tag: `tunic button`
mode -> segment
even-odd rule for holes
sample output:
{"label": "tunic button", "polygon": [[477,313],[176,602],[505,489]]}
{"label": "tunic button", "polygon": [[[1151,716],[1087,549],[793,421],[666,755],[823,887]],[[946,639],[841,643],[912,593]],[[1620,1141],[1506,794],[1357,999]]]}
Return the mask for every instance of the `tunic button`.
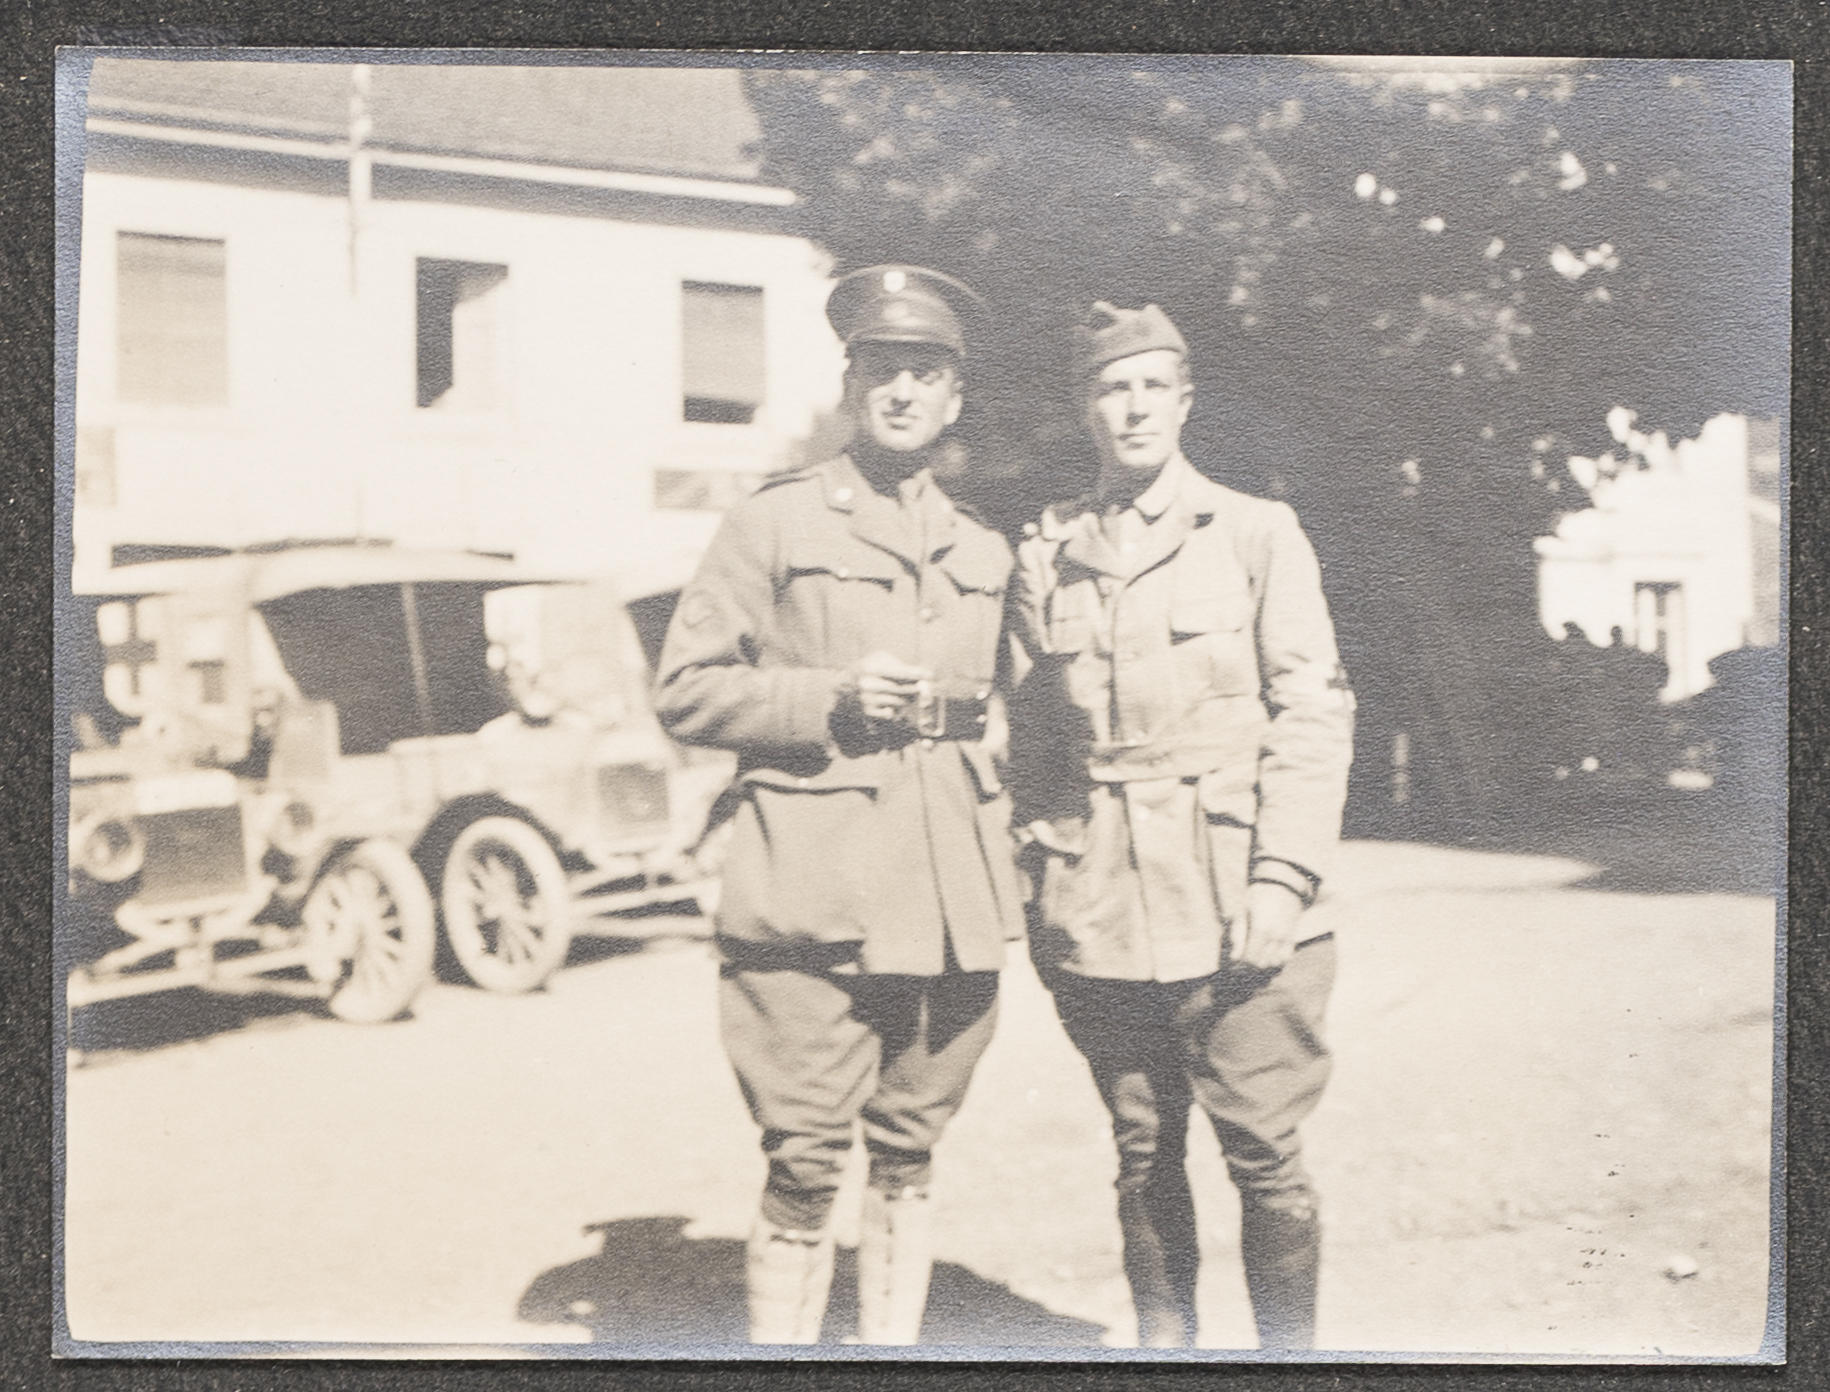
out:
{"label": "tunic button", "polygon": [[923,622],[931,622],[937,617],[936,612],[932,607],[924,606],[920,611],[920,617]]}
{"label": "tunic button", "polygon": [[809,779],[804,776],[796,778],[797,787],[806,788],[809,784]]}
{"label": "tunic button", "polygon": [[849,568],[841,565],[835,571],[836,578],[845,579],[851,578]]}
{"label": "tunic button", "polygon": [[835,500],[842,503],[850,501],[853,495],[853,490],[848,486],[843,486],[835,490],[834,496]]}

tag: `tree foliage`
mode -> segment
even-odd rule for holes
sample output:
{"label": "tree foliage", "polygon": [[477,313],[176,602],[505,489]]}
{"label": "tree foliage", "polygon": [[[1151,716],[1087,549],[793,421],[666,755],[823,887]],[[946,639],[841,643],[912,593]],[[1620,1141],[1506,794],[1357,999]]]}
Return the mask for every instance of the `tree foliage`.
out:
{"label": "tree foliage", "polygon": [[973,452],[1010,521],[1085,484],[1089,470],[1075,388],[1065,374],[1067,332],[1094,300],[1162,303],[1189,337],[1198,388],[1190,456],[1225,482],[1291,499],[1319,544],[1356,682],[1375,703],[1458,699],[1421,690],[1384,655],[1433,651],[1496,701],[1512,650],[1525,662],[1536,635],[1532,539],[1586,498],[1564,461],[1607,448],[1606,412],[1623,405],[1676,437],[1721,410],[1776,416],[1785,410],[1790,98],[1780,69],[1739,63],[1519,63],[976,57],[920,66],[751,72],[766,176],[801,192],[808,229],[845,269],[881,261],[919,261],[963,276],[993,303],[992,329],[973,371]]}

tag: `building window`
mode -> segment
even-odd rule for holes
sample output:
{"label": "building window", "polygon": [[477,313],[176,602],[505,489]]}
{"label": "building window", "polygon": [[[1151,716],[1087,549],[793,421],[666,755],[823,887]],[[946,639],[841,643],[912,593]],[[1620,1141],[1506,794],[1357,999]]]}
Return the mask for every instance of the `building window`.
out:
{"label": "building window", "polygon": [[103,686],[106,699],[117,711],[134,719],[144,715],[160,694],[161,669],[158,664],[158,606],[111,599],[97,609],[97,627],[103,653]]}
{"label": "building window", "polygon": [[228,400],[226,250],[224,241],[124,232],[117,240],[117,392],[123,402],[189,406],[222,405]]}
{"label": "building window", "polygon": [[763,291],[756,287],[686,281],[682,287],[682,332],[683,420],[719,424],[749,424],[762,403],[765,371]]}
{"label": "building window", "polygon": [[492,409],[502,403],[504,371],[503,356],[505,285],[509,269],[502,265],[422,258],[417,261],[417,402],[420,407],[467,411]]}
{"label": "building window", "polygon": [[1662,659],[1673,678],[1685,669],[1685,626],[1683,586],[1678,582],[1641,582],[1635,584],[1635,647]]}
{"label": "building window", "polygon": [[77,426],[74,457],[74,502],[79,507],[111,508],[117,504],[118,496],[115,457],[115,431],[113,427]]}

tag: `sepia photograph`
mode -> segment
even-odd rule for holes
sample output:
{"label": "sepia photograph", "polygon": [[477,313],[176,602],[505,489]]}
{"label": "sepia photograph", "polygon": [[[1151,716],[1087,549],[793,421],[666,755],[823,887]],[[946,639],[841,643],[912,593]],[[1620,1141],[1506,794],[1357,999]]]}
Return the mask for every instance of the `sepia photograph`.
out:
{"label": "sepia photograph", "polygon": [[59,50],[54,1283],[58,1356],[1773,1364],[1785,1361],[1785,903],[1792,65],[1745,60],[72,48]]}

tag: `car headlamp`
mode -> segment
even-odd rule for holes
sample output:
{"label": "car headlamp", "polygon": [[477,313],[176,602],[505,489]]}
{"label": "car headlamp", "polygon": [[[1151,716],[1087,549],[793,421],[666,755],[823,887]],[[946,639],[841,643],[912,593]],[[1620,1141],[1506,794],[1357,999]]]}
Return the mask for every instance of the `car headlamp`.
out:
{"label": "car headlamp", "polygon": [[295,798],[288,801],[277,811],[268,832],[270,844],[285,855],[297,857],[309,849],[318,837],[318,819],[311,803]]}
{"label": "car headlamp", "polygon": [[94,815],[79,820],[72,832],[70,852],[73,867],[97,882],[111,884],[121,883],[139,872],[145,861],[146,841],[144,832],[135,819],[112,815]]}

